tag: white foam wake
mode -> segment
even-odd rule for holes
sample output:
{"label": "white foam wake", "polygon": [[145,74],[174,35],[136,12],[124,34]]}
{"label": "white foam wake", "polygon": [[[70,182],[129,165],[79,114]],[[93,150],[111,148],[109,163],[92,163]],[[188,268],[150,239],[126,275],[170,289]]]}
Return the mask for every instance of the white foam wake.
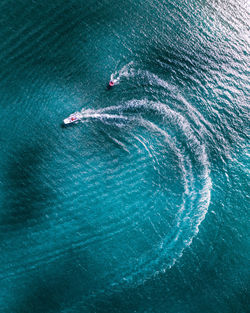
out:
{"label": "white foam wake", "polygon": [[119,84],[121,78],[126,77],[130,77],[133,72],[132,65],[135,63],[132,61],[122,67],[120,70],[116,71],[115,72],[111,74],[110,80],[114,82],[115,84]]}
{"label": "white foam wake", "polygon": [[[152,260],[146,255],[140,257],[140,261],[133,273],[127,273],[129,279],[144,271],[149,272],[153,269],[159,266],[159,270],[165,270],[166,267],[171,267],[182,254],[184,249],[191,244],[193,239],[199,231],[199,227],[206,215],[210,203],[212,182],[210,176],[209,162],[205,147],[197,137],[190,123],[182,114],[171,109],[162,103],[145,100],[132,100],[125,105],[113,106],[98,110],[100,115],[115,111],[125,116],[126,112],[133,108],[147,110],[153,110],[162,116],[163,120],[167,121],[174,125],[186,138],[186,145],[189,147],[190,151],[183,147],[178,141],[178,137],[171,137],[166,130],[152,122],[138,115],[137,120],[138,124],[150,130],[152,134],[157,133],[161,135],[175,154],[179,161],[179,165],[182,170],[184,191],[182,204],[176,214],[172,230],[161,242],[153,254],[156,257]],[[194,158],[201,168],[195,178],[193,171],[192,158]],[[141,142],[152,158],[151,153],[145,145],[137,136],[136,138]],[[206,123],[199,123],[199,127],[205,127]],[[197,124],[197,113],[195,110],[194,114]],[[197,188],[196,182],[201,186]],[[188,109],[192,110],[191,105]]]}

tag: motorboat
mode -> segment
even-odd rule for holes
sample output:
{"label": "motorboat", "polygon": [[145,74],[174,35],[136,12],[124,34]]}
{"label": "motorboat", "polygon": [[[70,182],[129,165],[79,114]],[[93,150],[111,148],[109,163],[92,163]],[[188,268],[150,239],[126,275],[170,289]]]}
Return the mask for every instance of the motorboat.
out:
{"label": "motorboat", "polygon": [[112,88],[115,84],[116,83],[112,80],[111,79],[107,85],[107,88],[108,90]]}
{"label": "motorboat", "polygon": [[72,114],[67,118],[65,120],[64,118],[63,122],[66,126],[66,124],[76,123],[80,121],[82,117],[82,114],[80,112],[76,112]]}

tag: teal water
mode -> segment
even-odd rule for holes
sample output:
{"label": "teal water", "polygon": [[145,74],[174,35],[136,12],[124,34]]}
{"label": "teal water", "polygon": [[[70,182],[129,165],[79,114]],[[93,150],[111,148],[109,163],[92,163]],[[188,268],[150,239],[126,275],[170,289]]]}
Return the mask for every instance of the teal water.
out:
{"label": "teal water", "polygon": [[[142,1],[84,0],[56,1],[2,0],[0,6],[1,43],[0,48],[0,108],[1,112],[0,127],[0,235],[1,239],[0,274],[0,312],[64,312],[87,312],[224,313],[249,312],[249,58],[249,7],[247,1],[233,0],[226,1],[184,0],[172,1],[146,0]],[[62,120],[74,112],[81,112],[81,121],[75,125],[62,128]],[[116,79],[116,86],[108,91],[105,86],[111,77]]]}

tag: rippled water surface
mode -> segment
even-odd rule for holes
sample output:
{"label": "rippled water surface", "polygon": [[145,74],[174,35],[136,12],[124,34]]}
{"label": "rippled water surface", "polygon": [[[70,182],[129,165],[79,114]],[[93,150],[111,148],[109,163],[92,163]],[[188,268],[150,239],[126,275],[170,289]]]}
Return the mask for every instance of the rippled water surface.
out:
{"label": "rippled water surface", "polygon": [[[170,1],[148,0],[144,1],[82,0],[59,1],[3,0],[0,5],[0,60],[1,126],[0,143],[0,234],[1,238],[0,297],[1,312],[142,312],[168,313],[199,312],[248,312],[249,305],[249,145],[249,4],[244,0],[215,1]],[[77,124],[62,127],[62,120],[77,111],[80,118]],[[105,87],[111,78],[116,85],[109,91]]]}

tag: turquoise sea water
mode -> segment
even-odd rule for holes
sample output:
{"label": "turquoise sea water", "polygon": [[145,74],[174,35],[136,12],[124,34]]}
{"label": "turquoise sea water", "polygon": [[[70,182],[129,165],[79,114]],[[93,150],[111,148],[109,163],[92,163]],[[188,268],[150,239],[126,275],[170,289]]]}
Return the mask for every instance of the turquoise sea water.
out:
{"label": "turquoise sea water", "polygon": [[[0,239],[0,311],[11,313],[48,312],[201,313],[228,313],[249,312],[249,39],[249,7],[247,1],[233,0],[194,1],[133,0],[78,0],[60,1],[2,0],[0,4],[0,77],[0,113]],[[73,112],[81,112],[81,123],[63,128],[61,122]],[[116,86],[108,91],[105,86],[111,77],[117,80]]]}

